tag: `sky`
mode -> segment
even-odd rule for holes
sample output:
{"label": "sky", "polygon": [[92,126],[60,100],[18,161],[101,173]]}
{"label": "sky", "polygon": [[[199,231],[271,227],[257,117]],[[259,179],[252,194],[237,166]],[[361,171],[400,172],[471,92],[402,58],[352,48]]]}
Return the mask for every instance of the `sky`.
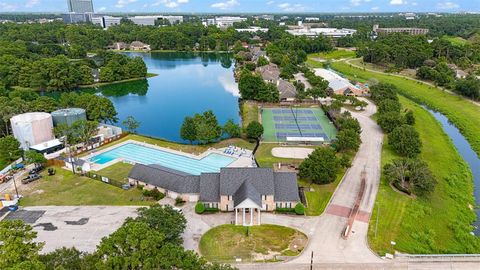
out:
{"label": "sky", "polygon": [[[461,11],[480,12],[480,0],[93,0],[95,12],[170,12],[183,13],[198,12],[239,13],[243,12],[260,13],[310,12],[322,12],[326,13],[339,12],[398,12],[402,11],[423,12],[456,12]],[[67,0],[0,0],[0,12],[67,12]]]}

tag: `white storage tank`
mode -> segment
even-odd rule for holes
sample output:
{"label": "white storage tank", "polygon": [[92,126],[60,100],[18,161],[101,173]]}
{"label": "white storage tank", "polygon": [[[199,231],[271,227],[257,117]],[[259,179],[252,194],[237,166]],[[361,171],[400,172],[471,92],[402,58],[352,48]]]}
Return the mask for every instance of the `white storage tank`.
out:
{"label": "white storage tank", "polygon": [[86,112],[84,109],[78,108],[65,108],[67,109],[62,109],[55,111],[51,113],[53,120],[54,126],[56,126],[60,124],[66,124],[70,127],[75,121],[82,120],[86,120]]}
{"label": "white storage tank", "polygon": [[13,132],[14,137],[20,142],[21,146],[24,150],[28,150],[30,146],[31,146],[46,142],[54,139],[53,126],[53,122],[52,117],[50,114],[42,112],[32,112],[13,116],[10,120]]}

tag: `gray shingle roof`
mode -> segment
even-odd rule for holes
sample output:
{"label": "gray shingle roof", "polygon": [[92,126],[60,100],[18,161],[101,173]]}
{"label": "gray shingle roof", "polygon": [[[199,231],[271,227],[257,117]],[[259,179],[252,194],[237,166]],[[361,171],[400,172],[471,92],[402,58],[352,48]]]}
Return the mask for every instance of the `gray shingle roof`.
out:
{"label": "gray shingle roof", "polygon": [[203,173],[200,177],[200,196],[199,200],[203,202],[216,202],[220,201],[219,189],[220,187],[220,174],[218,173]]}
{"label": "gray shingle roof", "polygon": [[261,195],[274,195],[274,183],[273,170],[269,168],[222,168],[220,172],[220,195],[233,195],[239,188],[246,179],[250,180],[250,182]]}
{"label": "gray shingle roof", "polygon": [[291,172],[274,172],[274,181],[275,189],[274,200],[277,201],[289,202],[290,201],[298,201],[300,200],[298,191],[297,180],[296,174]]}
{"label": "gray shingle roof", "polygon": [[200,189],[200,176],[191,175],[183,172],[181,172],[171,169],[155,164],[150,165],[136,164],[129,173],[128,177],[132,179],[138,180],[143,182],[149,184],[172,191],[179,193],[199,193]]}
{"label": "gray shingle roof", "polygon": [[279,80],[278,83],[278,89],[280,94],[280,98],[282,99],[285,98],[295,98],[297,94],[297,92],[295,86],[291,83],[287,81],[283,80]]}
{"label": "gray shingle roof", "polygon": [[247,198],[252,200],[255,203],[261,208],[262,206],[261,194],[258,192],[252,183],[252,182],[253,181],[248,179],[242,183],[238,189],[233,195],[234,205],[234,207],[236,207],[241,203],[247,199]]}

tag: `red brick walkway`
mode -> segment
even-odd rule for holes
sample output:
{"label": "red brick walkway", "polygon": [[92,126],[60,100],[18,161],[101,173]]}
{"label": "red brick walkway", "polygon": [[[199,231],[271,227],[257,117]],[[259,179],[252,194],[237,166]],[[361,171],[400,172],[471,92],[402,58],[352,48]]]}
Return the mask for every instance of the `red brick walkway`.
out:
{"label": "red brick walkway", "polygon": [[[348,218],[350,213],[351,209],[351,208],[339,205],[334,204],[330,204],[326,210],[326,213],[329,214],[333,215]],[[363,211],[359,211],[357,215],[355,220],[362,222],[368,223],[369,217],[370,217],[370,213]]]}

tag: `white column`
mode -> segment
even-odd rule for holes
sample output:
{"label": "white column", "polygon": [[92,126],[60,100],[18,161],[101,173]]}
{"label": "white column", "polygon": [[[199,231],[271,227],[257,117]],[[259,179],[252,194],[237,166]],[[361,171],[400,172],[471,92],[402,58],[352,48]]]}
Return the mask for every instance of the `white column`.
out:
{"label": "white column", "polygon": [[251,208],[250,209],[250,225],[253,225],[253,213],[254,215],[253,210],[255,209]]}
{"label": "white column", "polygon": [[243,209],[243,217],[242,222],[243,226],[247,225],[245,223],[245,208],[241,208]]}
{"label": "white column", "polygon": [[238,225],[238,216],[237,218],[238,213],[237,208],[233,208],[235,209],[235,225]]}
{"label": "white column", "polygon": [[261,209],[258,209],[258,225],[261,225],[261,216],[260,218]]}

